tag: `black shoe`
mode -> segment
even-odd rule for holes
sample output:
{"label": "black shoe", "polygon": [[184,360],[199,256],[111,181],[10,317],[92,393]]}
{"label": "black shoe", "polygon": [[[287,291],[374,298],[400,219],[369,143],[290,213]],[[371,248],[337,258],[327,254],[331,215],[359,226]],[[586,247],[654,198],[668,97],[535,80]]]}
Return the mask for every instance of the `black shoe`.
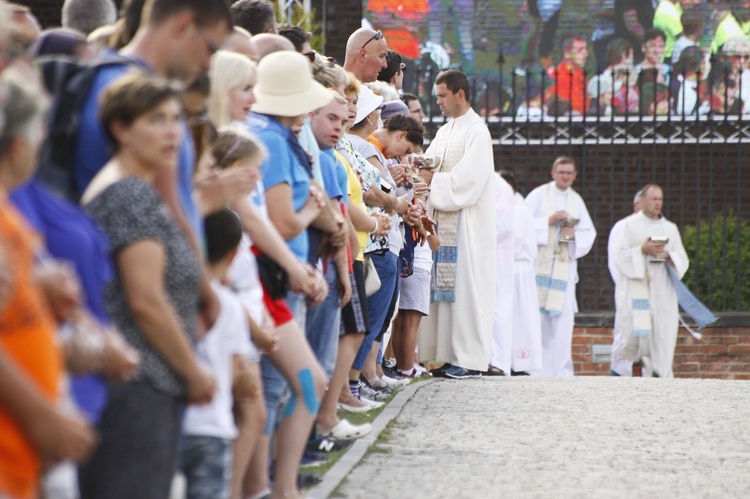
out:
{"label": "black shoe", "polygon": [[505,376],[505,372],[501,369],[495,366],[491,365],[489,365],[488,369],[486,372],[482,373],[487,376]]}
{"label": "black shoe", "polygon": [[511,376],[527,376],[531,375],[527,372],[525,371],[517,371],[511,370]]}
{"label": "black shoe", "polygon": [[345,440],[337,441],[321,436],[313,441],[308,442],[306,449],[308,451],[328,453],[331,452],[348,449],[353,444],[354,440]]}
{"label": "black shoe", "polygon": [[452,365],[448,363],[445,363],[440,367],[429,371],[432,377],[447,378],[444,371],[446,371],[452,367]]}
{"label": "black shoe", "polygon": [[314,474],[298,473],[297,478],[297,485],[299,489],[311,488],[317,485],[322,482],[322,478],[319,476]]}

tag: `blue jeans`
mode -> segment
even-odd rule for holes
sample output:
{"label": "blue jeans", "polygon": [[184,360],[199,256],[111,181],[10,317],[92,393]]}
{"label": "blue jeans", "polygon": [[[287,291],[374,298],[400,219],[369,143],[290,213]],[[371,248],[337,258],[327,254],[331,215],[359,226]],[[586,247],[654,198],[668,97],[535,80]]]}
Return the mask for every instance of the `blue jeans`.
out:
{"label": "blue jeans", "polygon": [[333,262],[329,262],[324,277],[328,285],[329,291],[324,301],[316,307],[308,307],[307,312],[305,333],[309,344],[318,361],[322,364],[329,380],[335,366],[336,353],[338,345],[338,335],[340,326],[341,310],[338,306],[339,299],[338,280],[338,272]]}
{"label": "blue jeans", "polygon": [[185,435],[181,443],[181,469],[187,479],[187,499],[228,499],[230,492],[232,453],[232,440],[217,437]]}
{"label": "blue jeans", "polygon": [[397,256],[397,269],[396,280],[391,301],[385,318],[382,324],[381,329],[375,340],[381,342],[376,362],[381,365],[383,358],[384,345],[382,342],[385,334],[389,328],[395,312],[398,301],[401,282],[401,273],[403,266],[403,262],[401,258]]}
{"label": "blue jeans", "polygon": [[374,294],[367,298],[370,330],[364,339],[353,363],[353,369],[361,371],[372,347],[374,341],[378,336],[386,318],[398,277],[397,256],[389,251],[382,256],[374,254],[371,257],[381,282],[381,286]]}

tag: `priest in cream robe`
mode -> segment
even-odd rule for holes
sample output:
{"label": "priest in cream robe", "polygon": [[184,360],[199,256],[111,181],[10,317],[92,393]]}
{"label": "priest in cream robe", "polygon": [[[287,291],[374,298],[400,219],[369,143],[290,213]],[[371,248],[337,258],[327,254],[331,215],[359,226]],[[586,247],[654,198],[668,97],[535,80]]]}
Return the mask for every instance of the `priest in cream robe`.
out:
{"label": "priest in cream robe", "polygon": [[515,289],[513,276],[514,272],[514,223],[515,199],[513,189],[499,173],[494,176],[495,191],[497,262],[496,297],[494,311],[493,336],[490,365],[486,374],[493,375],[510,375],[512,358],[514,322],[513,311]]}
{"label": "priest in cream robe", "polygon": [[488,368],[492,341],[496,270],[495,204],[494,163],[490,134],[483,120],[469,106],[470,86],[466,76],[458,70],[449,70],[440,74],[436,81],[437,102],[444,114],[453,119],[439,129],[427,152],[442,159],[437,171],[422,169],[419,174],[431,187],[429,205],[432,209],[442,247],[434,256],[430,312],[423,320],[420,328],[419,355],[421,360],[437,360],[450,364],[443,372],[445,376],[457,379],[475,376]]}
{"label": "priest in cream robe", "polygon": [[[509,366],[501,368],[506,375],[526,375],[540,372],[542,367],[542,352],[541,327],[538,297],[536,286],[536,260],[538,252],[534,227],[534,219],[522,195],[518,193],[515,176],[506,170],[500,173],[513,190],[514,194],[513,223],[513,295],[510,301],[512,308],[512,320],[506,324],[498,323],[498,313],[496,308],[495,339],[499,330],[509,330],[506,349],[505,359]],[[503,278],[498,268],[498,281]]]}
{"label": "priest in cream robe", "polygon": [[621,352],[622,356],[633,361],[643,361],[643,375],[669,378],[673,377],[672,365],[679,324],[679,309],[677,296],[669,274],[670,269],[681,280],[688,268],[689,263],[677,226],[662,216],[663,192],[658,185],[649,185],[642,190],[641,211],[626,220],[616,245],[615,262],[619,274],[615,289],[616,319],[624,339],[624,346]]}
{"label": "priest in cream robe", "polygon": [[[619,272],[617,268],[615,255],[620,236],[624,226],[627,221],[640,211],[640,203],[643,191],[639,190],[635,195],[633,201],[633,214],[630,215],[616,222],[610,232],[608,243],[608,269],[615,285],[616,285],[619,277]],[[617,323],[617,317],[615,317],[613,332],[613,342],[611,348],[610,364],[612,376],[632,376],[632,361],[628,359],[623,358],[621,354],[624,344],[621,326]]]}
{"label": "priest in cream robe", "polygon": [[[554,161],[551,174],[553,181],[536,188],[525,199],[534,216],[538,248],[537,274],[536,279],[541,319],[542,339],[542,376],[572,376],[574,372],[572,358],[572,340],[575,314],[577,310],[575,291],[578,280],[577,261],[589,253],[596,237],[596,231],[583,200],[571,187],[578,173],[573,158],[562,156]],[[577,221],[574,226],[570,226],[572,221]]]}

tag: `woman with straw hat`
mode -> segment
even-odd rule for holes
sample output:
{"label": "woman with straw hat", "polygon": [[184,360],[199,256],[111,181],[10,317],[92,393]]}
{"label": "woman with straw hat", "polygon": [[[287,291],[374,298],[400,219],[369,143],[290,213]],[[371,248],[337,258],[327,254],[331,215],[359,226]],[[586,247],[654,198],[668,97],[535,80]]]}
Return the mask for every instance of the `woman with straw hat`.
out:
{"label": "woman with straw hat", "polygon": [[[266,55],[259,64],[257,71],[258,82],[255,91],[256,102],[247,122],[249,130],[259,138],[269,153],[261,168],[269,220],[286,240],[289,247],[301,263],[307,260],[309,247],[307,229],[319,216],[326,201],[320,189],[312,183],[310,159],[297,140],[291,129],[300,116],[327,105],[334,95],[313,80],[308,59],[297,52],[283,51]],[[292,393],[276,436],[277,454],[274,475],[273,496],[292,496],[297,493],[297,470],[324,391],[324,374],[298,325],[291,319],[304,317],[302,295],[289,292],[283,302],[263,298],[272,313],[279,335],[279,348],[262,359],[264,391],[268,416],[262,436],[254,452],[250,475],[255,480],[245,492],[252,495],[262,491],[269,485],[266,474],[270,435],[276,423],[278,404],[288,382]]]}

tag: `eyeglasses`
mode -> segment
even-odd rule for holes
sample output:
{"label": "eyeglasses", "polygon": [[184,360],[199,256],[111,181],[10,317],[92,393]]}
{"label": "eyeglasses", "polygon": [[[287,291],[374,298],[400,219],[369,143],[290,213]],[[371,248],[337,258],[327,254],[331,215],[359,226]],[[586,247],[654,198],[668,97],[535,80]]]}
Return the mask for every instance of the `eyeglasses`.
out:
{"label": "eyeglasses", "polygon": [[379,29],[375,34],[364,43],[361,48],[364,49],[370,42],[379,40],[383,38],[383,34]]}

